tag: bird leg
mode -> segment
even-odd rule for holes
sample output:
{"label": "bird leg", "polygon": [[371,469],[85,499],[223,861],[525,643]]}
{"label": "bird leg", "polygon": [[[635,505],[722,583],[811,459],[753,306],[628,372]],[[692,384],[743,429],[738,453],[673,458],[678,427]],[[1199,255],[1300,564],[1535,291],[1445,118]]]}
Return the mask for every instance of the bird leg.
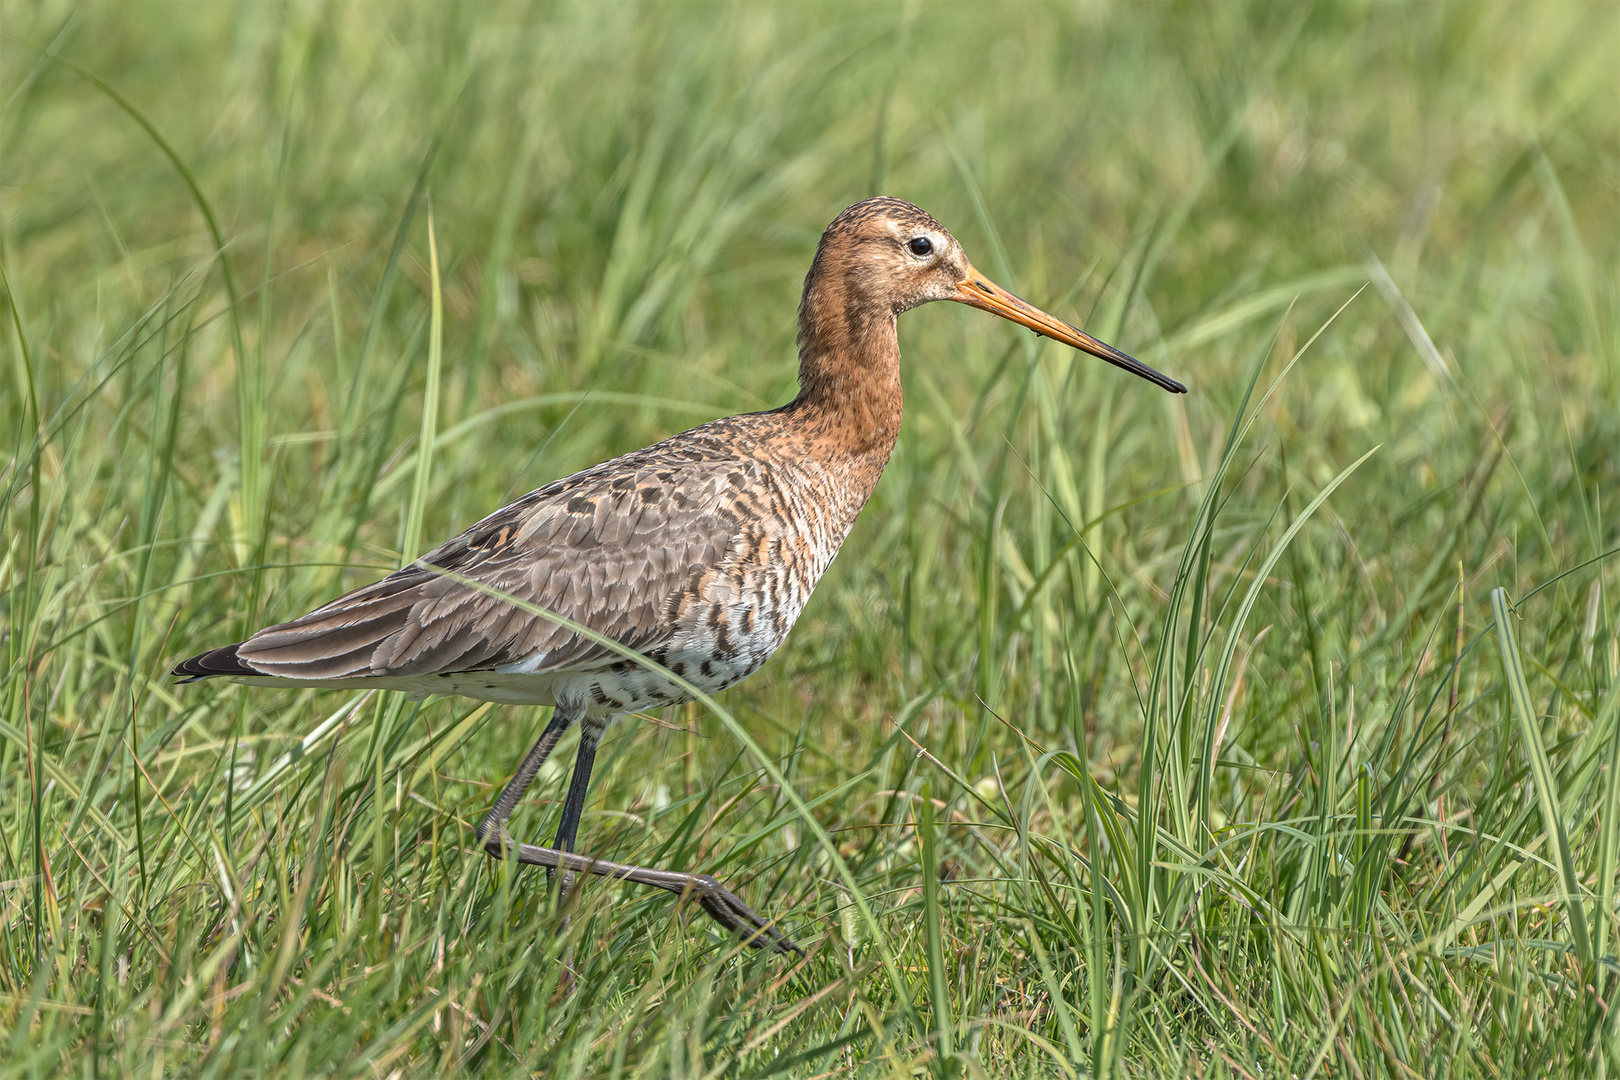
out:
{"label": "bird leg", "polygon": [[[562,736],[578,717],[577,712],[559,707],[555,710],[547,727],[526,755],[518,771],[505,787],[495,803],[486,814],[477,828],[476,834],[488,849],[494,838],[499,836],[524,793]],[[498,855],[502,852],[496,846],[490,853]]]}
{"label": "bird leg", "polygon": [[[803,949],[780,932],[771,921],[764,919],[712,876],[611,862],[552,848],[509,842],[507,855],[524,864],[543,866],[568,873],[589,873],[662,889],[678,896],[694,898],[703,910],[728,930],[743,936],[747,944],[756,948],[770,948],[782,953],[794,952],[803,954]],[[498,855],[497,841],[486,842],[486,850]]]}
{"label": "bird leg", "polygon": [[804,951],[711,876],[610,862],[572,853],[597,746],[605,725],[586,720],[582,732],[578,756],[565,801],[554,848],[514,842],[505,835],[505,826],[522,795],[563,734],[581,716],[577,711],[558,707],[546,729],[527,754],[520,767],[478,827],[477,835],[491,856],[513,858],[521,864],[542,866],[563,873],[563,895],[567,896],[575,873],[590,873],[662,889],[676,895],[695,899],[706,912],[730,932],[742,935],[749,945],[785,953]]}
{"label": "bird leg", "polygon": [[[574,770],[571,777],[553,847],[564,852],[573,852],[578,828],[585,802],[596,751],[606,726],[606,721],[587,719],[582,723],[580,740]],[[563,869],[562,874],[561,896],[566,897],[572,889],[574,876],[571,870]],[[548,868],[548,877],[554,872]]]}

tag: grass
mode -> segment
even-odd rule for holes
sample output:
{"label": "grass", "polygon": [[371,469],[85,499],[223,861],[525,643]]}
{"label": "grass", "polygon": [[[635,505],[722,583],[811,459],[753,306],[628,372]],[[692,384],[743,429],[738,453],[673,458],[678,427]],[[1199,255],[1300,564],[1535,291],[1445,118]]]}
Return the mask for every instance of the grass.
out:
{"label": "grass", "polygon": [[[1611,73],[1620,27],[1604,5],[1053,6],[6,5],[0,8],[0,261],[5,273],[0,511],[0,1062],[6,1075],[1123,1076],[1601,1076],[1616,1063],[1620,852],[1620,107]],[[544,720],[534,709],[171,682],[171,663],[367,581],[526,489],[710,417],[781,403],[794,391],[793,305],[819,229],[846,203],[881,190],[930,208],[996,279],[1190,384],[1181,400],[970,311],[930,306],[901,320],[907,424],[881,487],[781,653],[739,689],[610,731],[581,836],[593,854],[714,871],[810,947],[802,962],[746,952],[664,896],[593,880],[560,907],[541,876],[491,866],[470,831]],[[544,773],[513,829],[538,838],[555,817],[562,767]]]}

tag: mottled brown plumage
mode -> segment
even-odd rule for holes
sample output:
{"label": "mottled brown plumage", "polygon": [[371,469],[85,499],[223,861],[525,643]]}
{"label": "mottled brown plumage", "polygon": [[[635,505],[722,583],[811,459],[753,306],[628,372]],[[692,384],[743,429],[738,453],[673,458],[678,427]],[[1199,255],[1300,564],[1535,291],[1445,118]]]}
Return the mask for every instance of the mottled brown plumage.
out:
{"label": "mottled brown plumage", "polygon": [[[780,645],[874,489],[898,438],[902,406],[896,319],[901,312],[932,300],[955,299],[1021,323],[1182,393],[1182,386],[992,285],[977,272],[942,225],[910,203],[882,196],[850,206],[825,230],[806,280],[799,316],[800,394],[782,409],[716,420],[540,488],[498,511],[411,565],[295,620],[265,628],[238,644],[200,654],[176,666],[174,675],[288,686],[379,687],[557,707],[550,724],[479,830],[489,852],[567,871],[593,870],[692,895],[721,922],[761,945],[794,946],[710,877],[599,863],[570,855],[596,745],[608,721],[624,713],[690,699],[688,693],[657,672],[504,598],[511,597],[606,635],[707,691],[722,690],[756,670]],[[556,740],[576,721],[583,723],[580,750],[555,849],[513,844],[504,837],[504,823]]]}

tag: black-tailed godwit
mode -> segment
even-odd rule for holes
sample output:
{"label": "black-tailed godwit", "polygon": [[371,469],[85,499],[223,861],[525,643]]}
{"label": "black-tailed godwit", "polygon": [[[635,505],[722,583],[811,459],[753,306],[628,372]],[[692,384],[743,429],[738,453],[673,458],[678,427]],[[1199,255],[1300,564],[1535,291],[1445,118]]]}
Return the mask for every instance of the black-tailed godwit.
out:
{"label": "black-tailed godwit", "polygon": [[[717,921],[755,946],[798,948],[710,875],[624,865],[572,854],[595,753],[604,729],[619,715],[690,700],[688,692],[653,670],[533,611],[553,612],[622,644],[709,693],[725,689],[757,670],[780,646],[876,485],[897,440],[903,407],[896,316],[929,301],[952,300],[989,311],[1183,394],[1184,386],[999,288],[976,270],[948,231],[924,211],[899,199],[877,197],[850,206],[826,228],[807,276],[799,313],[800,393],[783,408],[713,421],[534,490],[379,582],[355,590],[306,615],[185,660],[172,673],[188,679],[218,677],[258,685],[331,688],[381,688],[555,707],[549,723],[480,825],[477,834],[489,854],[564,871],[607,875],[691,896]],[[575,723],[582,725],[576,761],[552,848],[513,842],[504,830],[511,813],[560,738]]]}

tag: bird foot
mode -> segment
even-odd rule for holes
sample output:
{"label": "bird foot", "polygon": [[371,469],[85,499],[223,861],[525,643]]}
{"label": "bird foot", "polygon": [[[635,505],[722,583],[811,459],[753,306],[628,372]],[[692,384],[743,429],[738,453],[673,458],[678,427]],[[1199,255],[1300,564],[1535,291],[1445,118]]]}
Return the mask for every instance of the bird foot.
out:
{"label": "bird foot", "polygon": [[712,875],[704,874],[685,875],[690,881],[690,885],[682,890],[669,889],[682,895],[695,897],[704,911],[728,930],[742,937],[749,946],[756,948],[769,948],[784,955],[792,953],[804,956],[804,950],[780,931],[772,920],[767,920],[753,910],[736,894],[725,888]]}

